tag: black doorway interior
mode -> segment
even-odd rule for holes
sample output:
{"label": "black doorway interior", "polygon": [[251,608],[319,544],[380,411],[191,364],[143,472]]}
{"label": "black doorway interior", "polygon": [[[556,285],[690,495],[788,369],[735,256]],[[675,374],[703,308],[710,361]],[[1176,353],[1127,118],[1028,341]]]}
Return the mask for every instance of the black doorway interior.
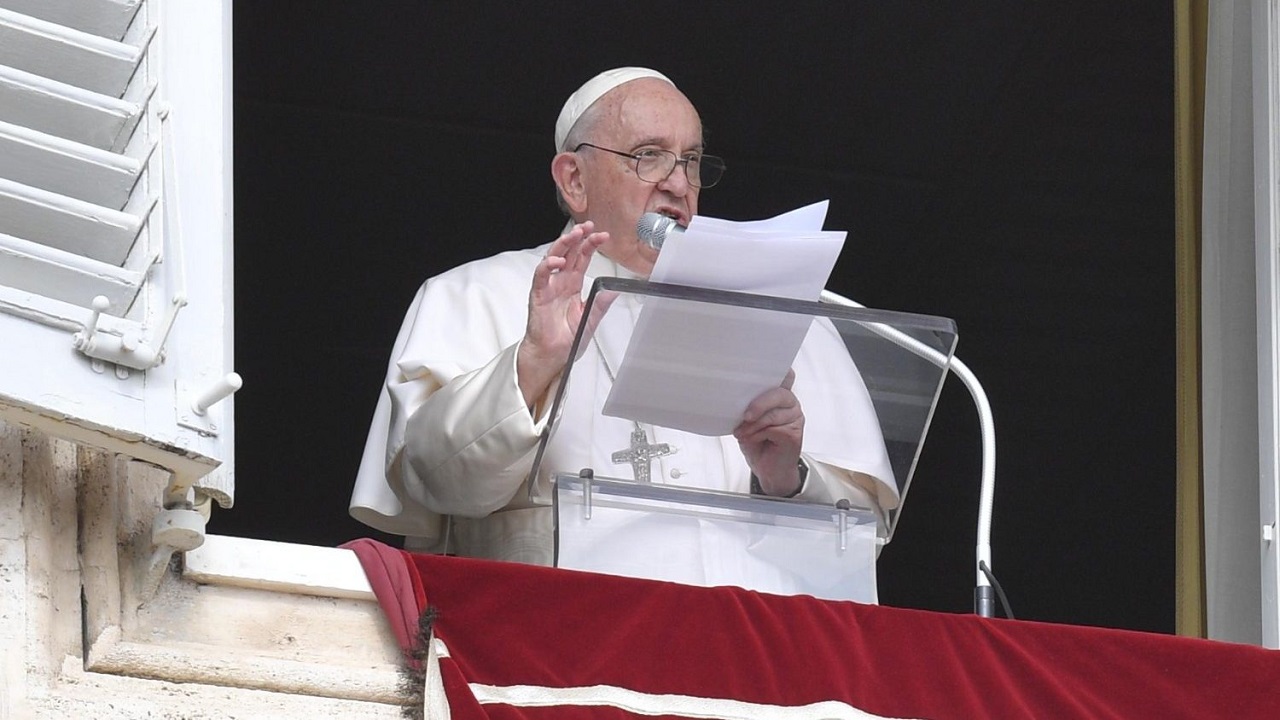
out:
{"label": "black doorway interior", "polygon": [[[850,232],[831,287],[871,306],[953,317],[960,328],[959,354],[980,376],[994,404],[999,454],[994,543],[996,569],[1021,618],[1171,632],[1174,606],[1174,405],[1173,14],[1168,3],[785,3],[582,2],[547,4],[443,0],[371,4],[308,2],[305,13],[278,3],[234,2],[236,368],[246,381],[237,398],[237,508],[216,513],[210,531],[324,545],[376,534],[347,517],[346,503],[388,353],[406,305],[422,279],[464,261],[553,238],[561,224],[548,176],[552,127],[562,99],[595,71],[618,65],[650,65],[670,75],[700,108],[711,150],[729,160],[727,180],[702,196],[703,213],[735,219],[761,218],[821,198],[831,198],[828,226]],[[947,382],[897,539],[881,555],[881,593],[885,604],[960,612],[970,611],[979,460],[976,415],[959,382]]]}

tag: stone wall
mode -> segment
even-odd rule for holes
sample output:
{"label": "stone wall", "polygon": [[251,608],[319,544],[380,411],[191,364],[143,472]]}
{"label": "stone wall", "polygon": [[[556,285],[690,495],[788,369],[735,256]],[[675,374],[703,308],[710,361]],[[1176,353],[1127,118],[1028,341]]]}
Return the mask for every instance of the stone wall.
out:
{"label": "stone wall", "polygon": [[161,471],[17,426],[0,424],[0,720],[39,718],[237,718],[399,718],[398,651],[383,618],[372,600],[196,583],[180,574],[176,561],[156,588],[138,587],[139,569],[150,552],[150,527],[167,477]]}

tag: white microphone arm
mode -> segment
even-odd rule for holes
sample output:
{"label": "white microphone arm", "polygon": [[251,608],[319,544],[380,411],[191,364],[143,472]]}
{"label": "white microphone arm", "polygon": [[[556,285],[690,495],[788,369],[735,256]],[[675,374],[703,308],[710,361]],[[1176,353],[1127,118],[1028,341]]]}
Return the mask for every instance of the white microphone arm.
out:
{"label": "white microphone arm", "polygon": [[[976,376],[959,358],[951,356],[949,369],[958,377],[973,397],[978,412],[982,442],[982,465],[975,563],[976,580],[975,587],[975,613],[984,617],[993,617],[995,600],[988,573],[992,572],[991,546],[990,542],[995,478],[995,437],[993,416],[988,398]],[[892,327],[878,323],[865,323],[867,328],[896,344],[917,354],[941,367],[948,364],[946,356]],[[857,308],[865,308],[861,304],[830,291],[823,289],[820,299],[825,303]]]}

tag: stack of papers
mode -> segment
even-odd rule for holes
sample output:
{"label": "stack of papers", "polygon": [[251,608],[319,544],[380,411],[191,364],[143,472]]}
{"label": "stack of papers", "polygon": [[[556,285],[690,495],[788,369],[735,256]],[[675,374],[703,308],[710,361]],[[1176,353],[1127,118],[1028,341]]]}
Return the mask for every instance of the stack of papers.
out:
{"label": "stack of papers", "polygon": [[[750,401],[781,383],[796,356],[813,320],[810,315],[649,297],[644,300],[604,409],[603,414],[709,436],[729,435],[739,422]],[[764,295],[799,300],[817,301],[846,240],[844,231],[822,231],[829,202],[822,201],[764,221],[738,222],[695,216],[685,232],[668,236],[649,280],[656,282]]]}
{"label": "stack of papers", "polygon": [[668,236],[649,279],[655,282],[766,295],[816,302],[824,288],[845,241],[845,231],[822,231],[829,203],[825,200],[766,220],[738,222],[700,216],[692,218],[686,232]]}

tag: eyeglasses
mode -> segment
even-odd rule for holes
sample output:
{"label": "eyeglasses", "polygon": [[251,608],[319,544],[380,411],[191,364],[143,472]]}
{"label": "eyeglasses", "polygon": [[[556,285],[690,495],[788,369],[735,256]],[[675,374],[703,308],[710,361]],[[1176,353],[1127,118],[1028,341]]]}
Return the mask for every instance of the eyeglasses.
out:
{"label": "eyeglasses", "polygon": [[583,147],[589,147],[634,160],[636,173],[640,180],[651,183],[659,183],[668,178],[678,165],[683,165],[690,185],[700,188],[709,188],[717,184],[723,176],[725,164],[721,157],[697,153],[681,157],[669,151],[660,149],[647,149],[632,153],[623,152],[583,142],[574,148],[575,153]]}

